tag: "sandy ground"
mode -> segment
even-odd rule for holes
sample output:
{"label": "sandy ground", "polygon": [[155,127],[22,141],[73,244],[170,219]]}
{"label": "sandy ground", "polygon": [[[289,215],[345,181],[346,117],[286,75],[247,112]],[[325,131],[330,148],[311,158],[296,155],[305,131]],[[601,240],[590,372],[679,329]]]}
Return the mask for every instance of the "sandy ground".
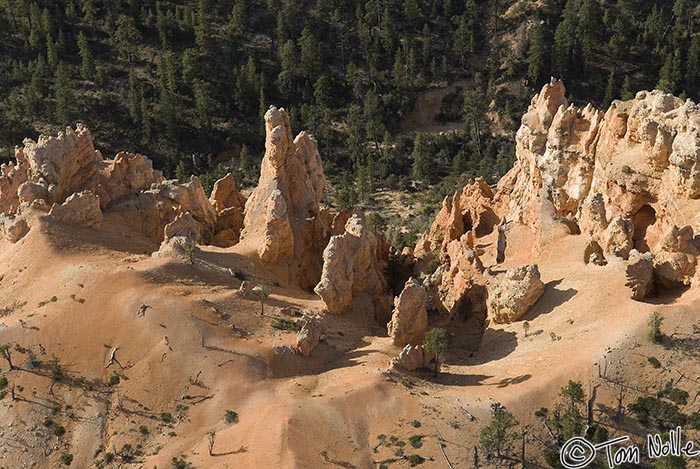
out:
{"label": "sandy ground", "polygon": [[[647,318],[653,310],[667,315],[666,327],[685,335],[700,318],[692,303],[698,295],[690,290],[643,303],[631,301],[624,285],[624,264],[612,261],[605,268],[582,264],[583,237],[567,236],[552,240],[538,261],[546,292],[524,319],[505,326],[490,325],[477,352],[456,348],[447,353],[443,374],[435,380],[428,371],[402,375],[387,372],[389,359],[400,352],[364,308],[341,317],[324,317],[325,340],[307,360],[290,351],[296,334],[271,327],[282,306],[317,312],[322,306],[313,294],[277,285],[283,276],[245,256],[245,246],[226,249],[203,247],[193,264],[179,264],[149,257],[156,247],[108,216],[101,231],[79,230],[63,225],[36,225],[20,243],[0,245],[0,343],[20,344],[20,350],[11,352],[14,364],[22,368],[6,374],[17,398],[0,400],[0,467],[60,467],[59,457],[64,453],[73,455],[72,467],[91,467],[108,453],[117,455],[111,467],[170,467],[174,458],[184,458],[198,468],[269,467],[300,468],[323,467],[370,468],[394,456],[398,443],[378,445],[380,434],[405,444],[412,435],[424,435],[422,448],[403,447],[405,454],[419,454],[428,460],[421,467],[447,467],[438,444],[438,435],[445,440],[445,451],[454,467],[471,467],[473,448],[494,400],[503,404],[522,422],[533,422],[532,412],[551,401],[568,379],[579,379],[589,386],[597,379],[599,363],[643,369],[647,354],[655,352],[673,374],[675,356],[669,351],[647,351],[643,345]],[[256,283],[270,284],[273,292],[261,317],[259,304],[236,294],[240,282],[229,269]],[[500,270],[531,260],[532,237],[522,232],[509,242],[507,263]],[[105,368],[114,347],[119,364]],[[136,314],[141,303],[150,305],[143,317]],[[237,421],[225,421],[227,410],[236,412]],[[211,456],[208,449],[210,432],[216,432]],[[38,362],[31,366],[27,349],[35,353]],[[407,461],[397,461],[389,467],[408,467]],[[52,385],[57,367],[64,375]],[[66,435],[55,436],[57,427],[65,427]],[[529,335],[525,337],[524,321],[529,322]],[[658,378],[647,370],[649,383]],[[107,384],[115,374],[120,382]],[[59,366],[49,364],[57,356]]]}

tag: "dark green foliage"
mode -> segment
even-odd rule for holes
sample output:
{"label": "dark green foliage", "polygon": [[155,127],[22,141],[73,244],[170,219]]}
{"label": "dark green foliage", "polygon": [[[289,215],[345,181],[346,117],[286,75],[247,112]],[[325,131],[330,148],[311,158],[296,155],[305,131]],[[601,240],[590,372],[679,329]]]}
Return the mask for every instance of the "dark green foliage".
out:
{"label": "dark green foliage", "polygon": [[649,329],[648,333],[648,337],[651,342],[655,343],[659,343],[663,338],[663,334],[661,331],[661,326],[663,322],[663,318],[658,312],[654,312],[649,316],[648,325]]}
{"label": "dark green foliage", "polygon": [[297,331],[301,328],[293,321],[289,319],[283,318],[275,318],[272,323],[272,327],[276,329],[288,331]]}
{"label": "dark green foliage", "polygon": [[60,457],[60,460],[62,464],[66,466],[70,466],[72,463],[73,459],[73,455],[69,453],[65,452],[63,452]]}
{"label": "dark green foliage", "polygon": [[224,419],[225,423],[230,424],[237,423],[239,419],[238,413],[232,410],[226,410],[225,414],[224,415]]}
{"label": "dark green foliage", "polygon": [[680,412],[678,407],[658,397],[648,396],[638,397],[634,403],[628,405],[628,408],[643,425],[661,430],[667,430],[686,423],[687,416]]}
{"label": "dark green foliage", "polygon": [[660,361],[655,357],[652,356],[647,358],[648,363],[650,363],[653,368],[661,368],[662,365]]}
{"label": "dark green foliage", "polygon": [[423,437],[423,435],[414,435],[410,437],[409,438],[409,442],[411,446],[417,449],[422,447],[423,443],[422,441]]}
{"label": "dark green foliage", "polygon": [[423,344],[426,351],[436,354],[435,375],[437,377],[439,373],[442,356],[449,346],[451,339],[449,334],[445,329],[439,328],[432,328],[425,335]]}
{"label": "dark green foliage", "polygon": [[506,456],[512,451],[514,442],[516,435],[514,430],[518,423],[514,416],[499,404],[492,405],[491,421],[480,430],[480,445],[490,454],[500,457]]}
{"label": "dark green foliage", "polygon": [[170,424],[174,422],[174,418],[171,413],[167,412],[163,412],[160,416],[162,421],[166,424]]}

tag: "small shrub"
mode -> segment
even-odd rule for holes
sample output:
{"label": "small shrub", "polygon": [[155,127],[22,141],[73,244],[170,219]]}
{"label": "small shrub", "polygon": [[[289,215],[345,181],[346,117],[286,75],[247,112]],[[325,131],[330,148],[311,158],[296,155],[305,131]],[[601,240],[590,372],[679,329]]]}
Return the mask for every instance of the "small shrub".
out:
{"label": "small shrub", "polygon": [[141,435],[147,435],[150,433],[149,429],[145,425],[141,425],[139,428],[139,431]]}
{"label": "small shrub", "polygon": [[174,422],[174,419],[171,413],[167,412],[163,412],[160,416],[162,421],[167,424],[170,424]]}
{"label": "small shrub", "polygon": [[109,379],[108,383],[110,387],[112,387],[118,385],[120,382],[120,378],[116,371],[113,371],[112,374]]}
{"label": "small shrub", "polygon": [[624,165],[621,167],[621,171],[625,174],[630,175],[628,174],[632,174],[632,170],[630,166],[626,165]]}
{"label": "small shrub", "polygon": [[423,436],[421,435],[414,435],[410,437],[409,438],[409,443],[410,443],[412,447],[417,449],[422,447],[422,440]]}
{"label": "small shrub", "polygon": [[173,457],[171,465],[172,469],[191,469],[192,467],[190,463],[186,460],[184,456],[179,457],[181,458],[175,458]]}
{"label": "small shrub", "polygon": [[661,330],[661,326],[663,322],[663,318],[658,312],[654,312],[649,316],[648,327],[649,327],[648,336],[649,340],[654,343],[660,343],[663,337]]}
{"label": "small shrub", "polygon": [[0,389],[2,389],[6,388],[8,384],[8,380],[7,377],[3,376],[1,377],[0,378]]}
{"label": "small shrub", "polygon": [[650,356],[647,360],[651,365],[652,367],[656,369],[661,368],[661,363],[656,357]]}
{"label": "small shrub", "polygon": [[115,456],[113,453],[109,452],[106,452],[104,456],[104,462],[108,464],[109,464],[114,461]]}
{"label": "small shrub", "polygon": [[688,401],[689,393],[681,389],[677,388],[672,388],[668,394],[668,398],[673,402],[678,405],[686,405]]}
{"label": "small shrub", "polygon": [[46,419],[43,421],[43,425],[48,428],[48,427],[52,427],[54,424],[53,420],[51,419]]}
{"label": "small shrub", "polygon": [[64,436],[66,432],[66,429],[62,426],[58,426],[54,429],[53,433],[56,437],[60,438]]}
{"label": "small shrub", "polygon": [[300,327],[293,321],[289,319],[283,318],[276,318],[272,323],[272,327],[279,330],[296,331],[300,330]]}
{"label": "small shrub", "polygon": [[239,419],[237,412],[236,412],[232,410],[226,410],[224,415],[224,419],[225,423],[230,424],[237,423]]}
{"label": "small shrub", "polygon": [[421,426],[421,422],[417,420],[413,420],[411,423],[411,425],[415,428],[420,428]]}
{"label": "small shrub", "polygon": [[425,459],[419,455],[415,454],[411,454],[413,455],[409,455],[407,459],[411,467],[414,467],[425,462]]}
{"label": "small shrub", "polygon": [[72,463],[73,459],[73,455],[69,453],[65,452],[61,454],[60,459],[61,463],[66,466],[70,466]]}

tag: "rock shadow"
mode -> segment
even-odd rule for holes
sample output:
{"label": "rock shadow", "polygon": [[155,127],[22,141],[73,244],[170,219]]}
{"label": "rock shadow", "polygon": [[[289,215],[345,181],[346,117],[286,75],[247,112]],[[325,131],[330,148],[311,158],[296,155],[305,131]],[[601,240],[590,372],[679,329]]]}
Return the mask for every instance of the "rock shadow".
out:
{"label": "rock shadow", "polygon": [[445,361],[448,365],[478,365],[503,358],[507,356],[515,350],[518,342],[516,333],[499,329],[495,329],[487,328],[481,339],[480,346],[476,352],[472,352],[467,349],[448,351]]}
{"label": "rock shadow", "polygon": [[534,306],[530,310],[530,311],[521,318],[520,321],[529,321],[541,315],[545,315],[550,313],[556,308],[572,299],[578,292],[578,290],[571,288],[564,290],[555,288],[560,285],[563,279],[551,281],[545,285],[545,290],[543,294]]}

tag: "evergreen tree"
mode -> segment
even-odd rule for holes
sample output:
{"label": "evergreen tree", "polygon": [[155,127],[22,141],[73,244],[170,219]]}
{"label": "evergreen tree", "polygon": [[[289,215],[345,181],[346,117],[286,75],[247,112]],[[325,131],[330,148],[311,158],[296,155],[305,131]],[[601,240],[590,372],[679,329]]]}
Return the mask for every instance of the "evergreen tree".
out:
{"label": "evergreen tree", "polygon": [[615,77],[615,70],[611,70],[608,79],[607,85],[605,89],[605,92],[603,100],[603,108],[609,108],[610,104],[615,98],[617,94],[618,89],[617,84]]}
{"label": "evergreen tree", "polygon": [[548,57],[547,58],[548,46],[546,43],[543,26],[539,25],[533,29],[530,35],[530,39],[527,56],[528,66],[528,77],[532,85],[537,86],[543,81],[547,69]]}
{"label": "evergreen tree", "polygon": [[53,88],[55,103],[55,117],[60,126],[65,126],[70,123],[72,115],[72,105],[74,100],[72,90],[68,67],[62,60],[57,65],[54,77]]}
{"label": "evergreen tree", "polygon": [[231,31],[234,35],[238,36],[242,35],[245,30],[245,27],[247,19],[247,0],[236,0],[233,7],[230,18],[229,22],[229,26]]}
{"label": "evergreen tree", "polygon": [[281,70],[277,79],[279,89],[283,94],[288,95],[294,92],[297,75],[298,53],[295,45],[292,40],[288,40],[282,47],[280,51],[280,62]]}
{"label": "evergreen tree", "polygon": [[126,15],[120,15],[117,19],[116,24],[116,28],[113,39],[117,48],[120,59],[125,61],[131,64],[136,58],[136,51],[141,40],[141,36],[135,25],[133,18]]}
{"label": "evergreen tree", "polygon": [[300,54],[300,64],[303,76],[310,79],[318,75],[323,63],[323,58],[321,48],[319,43],[309,27],[305,27],[303,30],[298,42]]}
{"label": "evergreen tree", "polygon": [[558,74],[560,78],[569,78],[575,71],[575,65],[578,54],[577,31],[577,14],[578,0],[567,0],[563,13],[562,20],[557,27],[554,36],[554,42],[552,50],[552,63],[554,72]]}
{"label": "evergreen tree", "polygon": [[412,154],[411,155],[413,161],[412,168],[412,174],[414,179],[430,184],[436,181],[438,175],[436,169],[436,165],[430,152],[429,139],[425,134],[419,133],[416,137]]}
{"label": "evergreen tree", "polygon": [[140,102],[139,95],[136,82],[136,75],[134,69],[130,69],[128,80],[129,82],[128,100],[127,98],[129,114],[131,118],[134,123],[138,123],[139,121]]}
{"label": "evergreen tree", "polygon": [[81,75],[84,79],[89,80],[93,79],[95,72],[95,64],[93,55],[90,49],[88,41],[82,30],[78,36],[78,42],[79,54],[81,58]]}
{"label": "evergreen tree", "polygon": [[587,65],[593,61],[593,49],[600,43],[604,33],[602,26],[601,19],[603,15],[600,5],[599,0],[583,0],[579,15],[580,18],[577,26],[582,58]]}

